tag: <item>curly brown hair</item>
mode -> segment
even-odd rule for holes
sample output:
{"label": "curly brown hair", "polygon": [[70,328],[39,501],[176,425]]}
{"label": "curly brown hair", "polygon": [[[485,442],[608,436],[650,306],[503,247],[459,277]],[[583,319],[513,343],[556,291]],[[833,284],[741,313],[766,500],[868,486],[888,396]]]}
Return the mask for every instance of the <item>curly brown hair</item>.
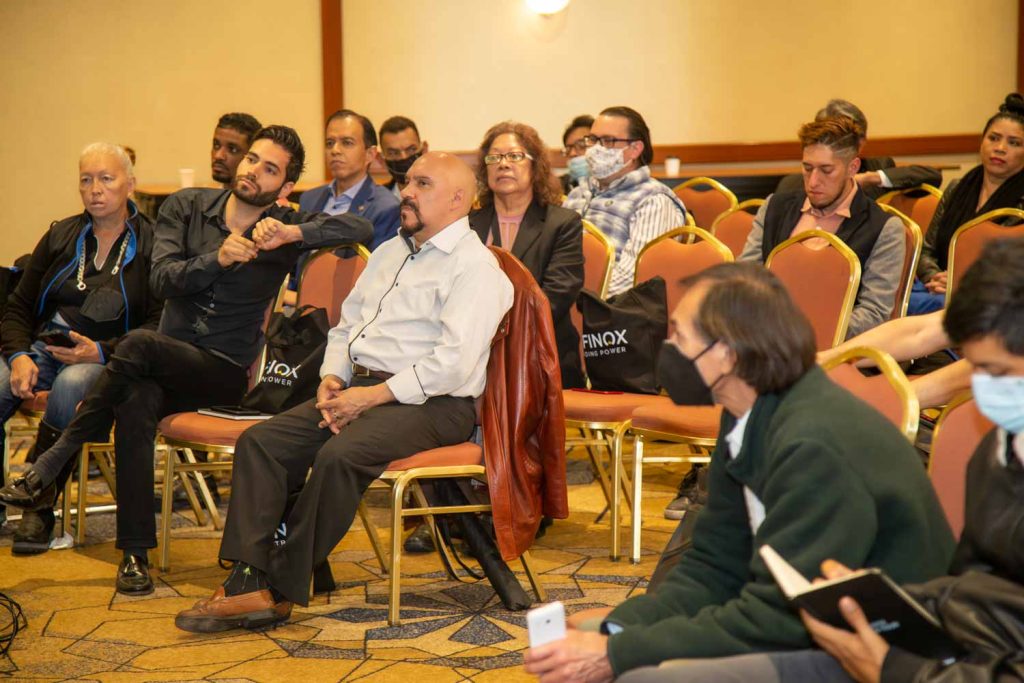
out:
{"label": "curly brown hair", "polygon": [[493,204],[493,193],[488,184],[486,164],[484,158],[496,138],[504,134],[513,134],[532,158],[531,162],[533,199],[542,207],[552,204],[557,205],[561,204],[561,189],[552,175],[546,147],[535,129],[529,125],[512,121],[504,121],[493,126],[488,130],[478,149],[476,175],[478,186],[478,197],[481,207]]}

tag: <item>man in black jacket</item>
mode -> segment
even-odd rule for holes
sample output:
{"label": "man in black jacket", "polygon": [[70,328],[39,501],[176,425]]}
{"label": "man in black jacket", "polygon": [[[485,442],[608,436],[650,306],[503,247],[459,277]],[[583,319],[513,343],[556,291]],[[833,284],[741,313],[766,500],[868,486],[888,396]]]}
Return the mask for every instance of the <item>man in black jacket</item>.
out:
{"label": "man in black jacket", "polygon": [[294,129],[270,125],[257,133],[230,190],[186,189],[175,194],[162,206],[156,226],[151,283],[158,296],[166,298],[159,331],[136,330],[125,337],[60,439],[19,479],[0,490],[0,502],[27,510],[52,504],[56,476],[65,463],[76,456],[81,445],[103,421],[115,418],[116,466],[118,495],[117,546],[125,554],[117,574],[117,591],[139,595],[154,590],[148,569],[147,548],[156,547],[153,492],[153,441],[159,420],[165,415],[217,404],[237,405],[247,386],[247,370],[257,356],[263,319],[285,276],[292,270],[302,250],[369,240],[373,231],[369,221],[349,215],[308,214],[275,205],[278,198],[289,195],[304,166],[304,149]]}

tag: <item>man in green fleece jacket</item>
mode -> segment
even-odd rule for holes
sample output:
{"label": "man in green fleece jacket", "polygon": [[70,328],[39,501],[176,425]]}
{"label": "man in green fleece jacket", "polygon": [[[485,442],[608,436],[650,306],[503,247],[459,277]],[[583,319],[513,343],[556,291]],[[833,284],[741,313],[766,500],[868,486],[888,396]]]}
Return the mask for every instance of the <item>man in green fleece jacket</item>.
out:
{"label": "man in green fleece jacket", "polygon": [[[813,332],[779,281],[759,264],[732,263],[715,266],[694,277],[672,317],[672,333],[659,358],[659,379],[677,404],[717,403],[725,407],[718,443],[710,464],[708,502],[696,523],[692,546],[655,593],[629,599],[607,615],[598,634],[571,630],[566,639],[529,651],[525,659],[527,671],[541,675],[541,681],[608,681],[632,671],[624,680],[669,660],[694,660],[810,648],[810,639],[756,551],[768,543],[803,574],[814,577],[822,560],[835,557],[850,567],[879,566],[897,581],[922,581],[943,573],[953,552],[953,537],[917,454],[904,437],[885,417],[830,381],[816,365]],[[695,663],[678,679],[691,681],[690,673],[702,668],[706,680],[721,680],[714,673],[729,661],[720,659],[712,667]]]}

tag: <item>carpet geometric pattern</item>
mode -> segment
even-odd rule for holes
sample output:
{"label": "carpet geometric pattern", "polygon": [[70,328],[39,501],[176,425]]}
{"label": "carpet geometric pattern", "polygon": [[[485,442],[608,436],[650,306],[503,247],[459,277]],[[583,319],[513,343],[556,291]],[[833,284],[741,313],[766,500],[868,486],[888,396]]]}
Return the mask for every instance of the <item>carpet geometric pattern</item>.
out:
{"label": "carpet geometric pattern", "polygon": [[[0,590],[20,603],[30,625],[16,638],[7,661],[0,660],[0,673],[13,680],[140,681],[357,681],[535,681],[522,669],[522,653],[528,646],[524,613],[505,610],[487,581],[460,583],[447,577],[436,555],[403,555],[401,627],[387,625],[387,584],[365,535],[357,523],[329,558],[338,588],[330,594],[314,595],[308,608],[295,608],[289,623],[260,633],[241,630],[203,635],[185,633],[174,627],[173,616],[200,598],[209,596],[227,573],[216,564],[220,533],[195,527],[191,514],[176,515],[170,572],[152,570],[157,590],[151,595],[132,598],[114,594],[113,579],[121,553],[113,547],[113,514],[90,515],[86,545],[28,557],[11,556],[9,528],[0,537]],[[597,483],[570,486],[571,518],[557,521],[530,551],[550,600],[563,600],[568,612],[618,603],[643,589],[675,524],[661,516],[683,471],[679,466],[651,466],[645,473],[644,553],[641,564],[608,560],[609,532],[607,518],[594,522],[604,503]],[[526,589],[530,587],[518,563],[510,564]],[[628,537],[628,514],[623,514],[623,543]]]}

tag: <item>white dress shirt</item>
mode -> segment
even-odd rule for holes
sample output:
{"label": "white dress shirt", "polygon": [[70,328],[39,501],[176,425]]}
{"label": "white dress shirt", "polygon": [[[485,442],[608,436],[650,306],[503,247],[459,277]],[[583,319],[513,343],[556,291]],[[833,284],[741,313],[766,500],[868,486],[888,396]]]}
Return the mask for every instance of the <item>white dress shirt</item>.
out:
{"label": "white dress shirt", "polygon": [[321,376],[336,375],[348,384],[352,374],[352,364],[395,374],[386,382],[399,403],[422,404],[429,397],[443,395],[477,397],[483,392],[491,341],[498,326],[513,301],[513,287],[489,250],[483,245],[465,217],[447,226],[414,252],[415,243],[400,234],[379,246],[371,255],[366,268],[342,306],[340,323],[330,331]]}
{"label": "white dress shirt", "polygon": [[[747,507],[749,523],[752,534],[756,534],[760,525],[764,521],[766,514],[764,505],[749,487],[744,486],[743,491]],[[735,459],[739,455],[751,410],[747,410],[737,421],[733,428],[725,437],[731,459]]]}

